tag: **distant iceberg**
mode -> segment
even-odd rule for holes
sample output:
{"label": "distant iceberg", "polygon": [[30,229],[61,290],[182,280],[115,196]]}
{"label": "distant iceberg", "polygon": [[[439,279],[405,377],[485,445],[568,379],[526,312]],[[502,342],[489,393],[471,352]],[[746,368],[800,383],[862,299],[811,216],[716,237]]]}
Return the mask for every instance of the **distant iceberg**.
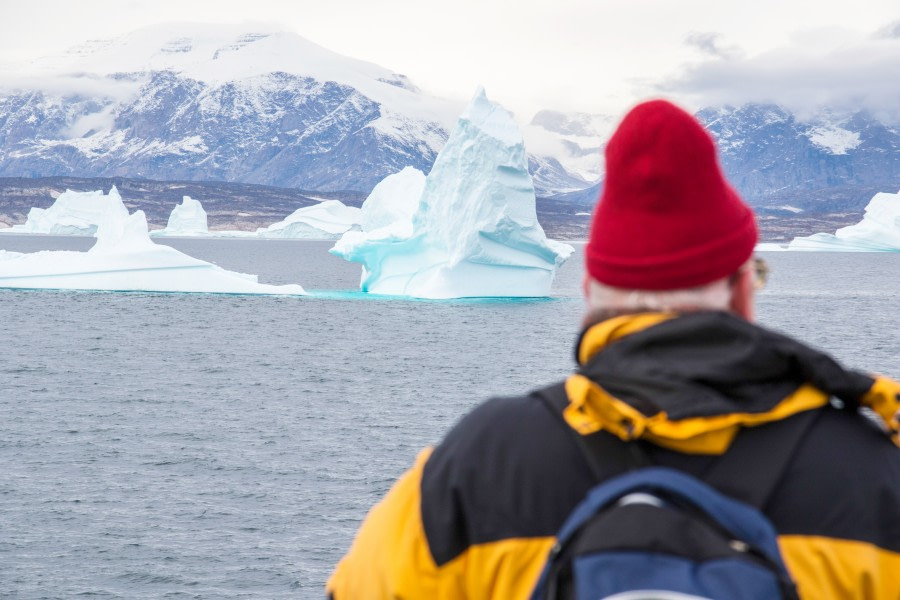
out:
{"label": "distant iceberg", "polygon": [[[209,231],[208,226],[208,216],[200,201],[184,195],[181,204],[174,206],[165,228],[151,231],[150,237],[196,237],[314,239],[333,240],[339,238],[345,232],[359,228],[361,213],[359,208],[347,206],[336,200],[329,200],[297,210],[282,221],[255,231]],[[128,217],[128,211],[114,185],[107,196],[101,190],[86,192],[67,190],[47,209],[31,208],[25,223],[6,228],[0,230],[5,233],[42,234],[93,236],[96,232],[99,224],[111,210],[118,211],[121,218]]]}
{"label": "distant iceberg", "polygon": [[900,191],[896,194],[879,193],[874,196],[866,207],[863,218],[859,223],[838,229],[834,234],[817,233],[807,237],[796,237],[790,243],[787,250],[796,251],[892,252],[900,252]]}
{"label": "distant iceberg", "polygon": [[101,190],[86,192],[67,190],[58,196],[52,205],[46,209],[31,207],[25,223],[15,225],[2,231],[12,233],[71,235],[93,236],[97,230],[98,224],[114,211],[121,218],[128,217],[128,210],[124,205],[117,189],[114,185],[107,196]]}
{"label": "distant iceberg", "polygon": [[175,206],[169,218],[165,229],[152,231],[150,235],[155,237],[178,236],[209,236],[207,214],[200,201],[193,199],[189,196],[183,196],[182,203]]}
{"label": "distant iceberg", "polygon": [[536,218],[534,187],[529,173],[522,135],[509,113],[489,101],[480,89],[463,114],[427,177],[410,168],[384,179],[363,203],[361,231],[346,232],[330,252],[363,265],[361,288],[364,292],[435,299],[469,297],[548,297],[556,270],[574,251],[571,246],[548,239]]}
{"label": "distant iceberg", "polygon": [[0,250],[0,288],[123,291],[181,292],[245,294],[300,295],[306,294],[300,285],[260,285],[256,276],[228,271],[210,263],[189,256],[167,246],[155,244],[149,236],[146,218],[142,210],[129,215],[116,192],[114,201],[108,201],[97,225],[95,245],[87,252],[64,251],[44,251],[33,253],[20,253]]}
{"label": "distant iceberg", "polygon": [[298,209],[282,221],[256,231],[257,236],[263,238],[318,239],[336,239],[349,230],[358,229],[361,217],[361,209],[354,207],[349,207],[336,200],[328,200],[317,204]]}
{"label": "distant iceberg", "polygon": [[788,244],[784,243],[770,242],[761,242],[757,243],[754,249],[756,251],[786,251],[788,248]]}

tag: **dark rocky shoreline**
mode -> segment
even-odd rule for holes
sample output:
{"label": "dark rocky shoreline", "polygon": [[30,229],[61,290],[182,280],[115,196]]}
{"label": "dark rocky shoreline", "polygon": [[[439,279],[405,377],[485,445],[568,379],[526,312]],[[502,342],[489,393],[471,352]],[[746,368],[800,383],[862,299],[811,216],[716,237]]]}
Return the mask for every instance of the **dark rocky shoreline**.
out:
{"label": "dark rocky shoreline", "polygon": [[[47,177],[43,178],[0,178],[0,227],[24,223],[31,207],[48,208],[59,194],[68,189],[80,191],[102,190],[106,193],[115,184],[129,210],[144,210],[152,229],[165,227],[171,210],[187,195],[201,202],[208,214],[210,230],[255,230],[281,220],[297,209],[314,204],[321,199],[336,199],[353,206],[360,206],[366,197],[366,193],[355,191],[319,192],[250,184],[221,182],[175,181],[168,182],[126,178]],[[762,241],[787,243],[794,237],[820,232],[832,232],[838,228],[858,222],[862,217],[862,210],[818,213],[774,213],[763,210],[758,213]],[[584,193],[550,198],[537,198],[538,219],[551,239],[578,240],[587,238],[593,199]]]}

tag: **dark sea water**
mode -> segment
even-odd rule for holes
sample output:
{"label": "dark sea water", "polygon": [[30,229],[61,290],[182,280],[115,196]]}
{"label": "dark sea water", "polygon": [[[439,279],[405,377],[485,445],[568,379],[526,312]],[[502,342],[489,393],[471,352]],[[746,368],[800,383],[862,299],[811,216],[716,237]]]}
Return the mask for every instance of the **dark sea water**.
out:
{"label": "dark sea water", "polygon": [[[412,301],[373,299],[356,293],[360,268],[327,254],[330,242],[184,239],[164,242],[228,269],[258,274],[265,283],[300,283],[315,295],[306,298],[124,293],[0,291],[3,353],[0,371],[0,598],[320,598],[329,571],[347,548],[361,519],[423,446],[439,441],[443,432],[467,410],[488,395],[517,393],[563,378],[572,368],[572,345],[580,325],[581,248],[559,272],[552,299],[505,301]],[[763,323],[829,350],[843,362],[900,377],[900,254],[765,253],[773,269],[768,288],[758,297],[758,317]],[[0,249],[87,249],[92,239],[3,236]]]}

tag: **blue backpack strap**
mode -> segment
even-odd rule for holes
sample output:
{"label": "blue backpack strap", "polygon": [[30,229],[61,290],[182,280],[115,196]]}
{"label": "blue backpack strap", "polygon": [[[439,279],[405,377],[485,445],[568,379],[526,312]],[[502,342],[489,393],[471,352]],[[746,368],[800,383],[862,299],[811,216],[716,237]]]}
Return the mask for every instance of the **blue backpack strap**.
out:
{"label": "blue backpack strap", "polygon": [[572,512],[560,531],[558,537],[559,545],[565,545],[582,524],[598,512],[626,494],[634,492],[645,492],[671,498],[684,504],[695,506],[724,526],[733,537],[750,543],[765,553],[769,560],[781,564],[779,550],[775,542],[776,532],[766,520],[759,519],[759,512],[746,504],[721,494],[694,477],[666,467],[646,467],[623,475],[605,485],[595,487],[578,507]]}
{"label": "blue backpack strap", "polygon": [[771,524],[757,509],[723,494],[693,476],[665,467],[647,467],[624,474],[592,489],[581,503],[574,509],[558,533],[557,540],[532,595],[533,600],[569,597],[571,589],[563,586],[563,593],[558,590],[560,570],[571,547],[588,522],[597,514],[615,504],[621,498],[630,494],[643,492],[668,503],[673,503],[701,517],[708,524],[718,529],[732,539],[745,545],[744,551],[769,568],[776,575],[782,598],[797,599],[798,595],[778,549],[776,532]]}

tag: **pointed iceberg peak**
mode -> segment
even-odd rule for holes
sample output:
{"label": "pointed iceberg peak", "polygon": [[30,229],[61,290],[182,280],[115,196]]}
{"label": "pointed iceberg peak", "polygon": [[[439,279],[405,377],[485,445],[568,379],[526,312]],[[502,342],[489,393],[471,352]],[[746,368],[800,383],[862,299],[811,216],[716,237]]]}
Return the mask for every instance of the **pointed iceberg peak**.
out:
{"label": "pointed iceberg peak", "polygon": [[481,130],[487,135],[501,140],[510,145],[522,144],[522,134],[515,122],[511,113],[505,109],[489,100],[483,87],[479,86],[470,102],[460,117],[460,122],[464,121]]}
{"label": "pointed iceberg peak", "polygon": [[[332,253],[363,264],[361,291],[424,298],[494,297],[548,297],[555,271],[573,252],[571,246],[548,240],[537,219],[534,188],[528,170],[522,135],[509,112],[488,100],[483,90],[479,89],[436,159],[431,171],[421,186],[421,174],[407,170],[391,176],[378,185],[363,205],[363,231],[346,233],[332,249]],[[412,221],[407,227],[405,215],[412,213]]]}
{"label": "pointed iceberg peak", "polygon": [[116,213],[107,213],[106,218],[98,224],[96,235],[96,244],[87,252],[91,254],[119,253],[125,250],[132,251],[154,246],[149,236],[148,226],[145,213],[139,210],[129,216],[127,212],[123,215]]}

